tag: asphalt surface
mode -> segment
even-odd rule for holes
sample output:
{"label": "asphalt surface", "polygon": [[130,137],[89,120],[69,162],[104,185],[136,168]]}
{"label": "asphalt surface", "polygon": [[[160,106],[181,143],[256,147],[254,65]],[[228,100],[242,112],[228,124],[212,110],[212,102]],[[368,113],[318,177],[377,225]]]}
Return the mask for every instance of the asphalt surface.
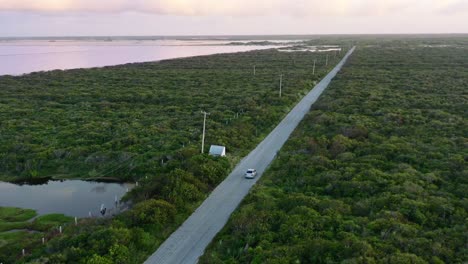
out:
{"label": "asphalt surface", "polygon": [[[256,183],[273,160],[280,149],[284,144],[300,122],[309,111],[311,106],[319,97],[342,67],[355,48],[354,46],[336,67],[301,100],[271,133],[247,156],[241,161],[227,178],[220,184],[215,189],[194,213],[159,247],[157,251],[144,262],[150,264],[162,264],[197,263],[198,259],[215,236],[224,226],[233,212],[248,193],[252,186]],[[252,168],[256,169],[258,174],[255,179],[246,179],[242,176],[248,168]]]}

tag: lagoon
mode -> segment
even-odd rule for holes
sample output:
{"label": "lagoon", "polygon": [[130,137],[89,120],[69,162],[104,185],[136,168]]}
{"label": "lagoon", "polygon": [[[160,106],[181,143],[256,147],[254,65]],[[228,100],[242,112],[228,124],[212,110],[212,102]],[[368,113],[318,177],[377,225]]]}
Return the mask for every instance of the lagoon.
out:
{"label": "lagoon", "polygon": [[247,45],[228,45],[228,41],[168,40],[122,40],[116,41],[94,40],[87,41],[81,40],[0,40],[0,75],[19,75],[33,72],[42,71],[100,67],[117,65],[129,63],[145,62],[187,57],[223,53],[229,53],[271,48],[275,46]]}

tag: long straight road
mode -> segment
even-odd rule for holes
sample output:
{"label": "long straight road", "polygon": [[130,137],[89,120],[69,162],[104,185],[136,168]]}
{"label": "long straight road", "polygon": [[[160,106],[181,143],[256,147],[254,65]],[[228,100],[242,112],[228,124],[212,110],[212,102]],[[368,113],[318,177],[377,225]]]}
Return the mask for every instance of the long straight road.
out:
{"label": "long straight road", "polygon": [[[247,156],[241,161],[227,178],[219,185],[214,190],[202,204],[159,248],[153,255],[149,257],[145,263],[150,264],[189,264],[196,263],[216,234],[223,228],[232,213],[248,193],[252,186],[257,182],[299,123],[309,111],[311,106],[319,97],[342,67],[355,48],[354,46],[345,56],[339,64],[298,103],[273,131]],[[244,179],[243,175],[248,168],[255,168],[259,174],[254,180]]]}

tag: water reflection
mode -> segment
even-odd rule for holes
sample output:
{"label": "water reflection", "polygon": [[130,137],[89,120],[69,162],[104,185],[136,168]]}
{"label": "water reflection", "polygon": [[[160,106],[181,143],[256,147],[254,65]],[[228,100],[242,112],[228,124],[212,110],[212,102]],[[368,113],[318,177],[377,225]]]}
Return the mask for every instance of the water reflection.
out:
{"label": "water reflection", "polygon": [[92,187],[91,192],[102,193],[106,192],[106,187],[104,186],[98,186],[93,188]]}
{"label": "water reflection", "polygon": [[0,206],[17,207],[35,209],[39,214],[58,213],[62,213],[70,216],[85,217],[89,216],[90,210],[93,215],[98,215],[102,204],[109,209],[115,207],[115,198],[120,199],[126,193],[127,188],[132,189],[134,184],[105,183],[81,181],[79,180],[68,180],[66,181],[49,181],[48,184],[36,185],[22,185],[0,182]]}
{"label": "water reflection", "polygon": [[270,48],[270,46],[227,46],[207,44],[203,45],[156,45],[151,42],[126,42],[124,43],[90,42],[69,41],[65,43],[59,42],[26,42],[8,42],[0,45],[0,75],[16,75],[39,71],[44,71],[58,69],[69,69],[99,67],[123,64],[128,63],[153,61],[159,60],[220,53],[228,53]]}

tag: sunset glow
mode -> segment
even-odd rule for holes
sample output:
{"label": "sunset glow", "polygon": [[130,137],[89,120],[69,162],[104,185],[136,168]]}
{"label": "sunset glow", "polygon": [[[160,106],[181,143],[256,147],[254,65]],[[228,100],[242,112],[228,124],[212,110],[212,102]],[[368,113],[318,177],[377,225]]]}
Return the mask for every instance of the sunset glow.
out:
{"label": "sunset glow", "polygon": [[156,1],[132,0],[103,0],[99,1],[87,0],[45,0],[41,1],[29,0],[0,0],[0,10],[7,11],[19,11],[24,10],[44,12],[124,12],[129,11],[161,14],[184,15],[247,15],[273,13],[303,14],[342,15],[374,14],[380,15],[392,12],[401,12],[422,9],[431,12],[441,12],[451,8],[467,8],[467,2],[462,0],[434,0],[430,1],[420,0],[332,0],[325,1],[315,0],[295,0],[291,1],[279,0],[262,0],[258,1],[240,0],[233,1],[205,0],[162,0]]}
{"label": "sunset glow", "polygon": [[[345,33],[447,33],[466,32],[466,17],[468,17],[468,0],[294,0],[222,0],[156,0],[150,1],[136,0],[0,0],[0,35],[23,35],[38,34],[44,35],[67,34],[81,35],[132,34],[291,34]],[[161,25],[173,25],[170,29]],[[20,24],[21,28],[13,26]]]}

